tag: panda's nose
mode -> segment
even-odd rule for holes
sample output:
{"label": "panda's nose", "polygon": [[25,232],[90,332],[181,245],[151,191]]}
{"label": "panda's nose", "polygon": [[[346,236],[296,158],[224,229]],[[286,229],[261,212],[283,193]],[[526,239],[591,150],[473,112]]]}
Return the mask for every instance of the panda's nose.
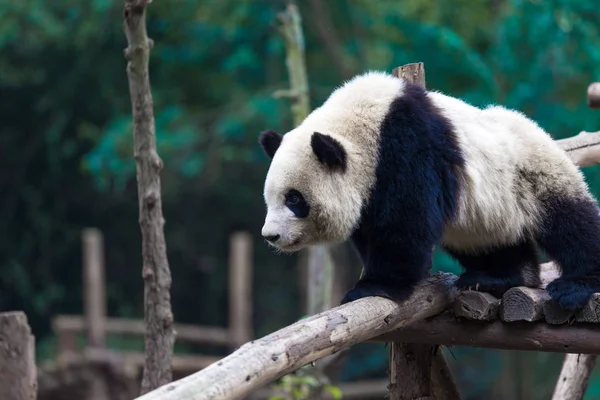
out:
{"label": "panda's nose", "polygon": [[266,240],[273,243],[277,241],[280,237],[280,235],[278,234],[274,235],[269,235],[263,236]]}

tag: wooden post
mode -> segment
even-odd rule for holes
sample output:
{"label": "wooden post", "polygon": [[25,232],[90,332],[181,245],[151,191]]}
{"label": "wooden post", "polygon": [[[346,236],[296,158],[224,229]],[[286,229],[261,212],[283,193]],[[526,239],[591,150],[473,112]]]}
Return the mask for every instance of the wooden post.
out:
{"label": "wooden post", "polygon": [[420,344],[412,344],[393,342],[390,347],[390,383],[388,387],[390,396],[390,400],[434,400],[431,394],[431,369],[433,353],[433,346]]}
{"label": "wooden post", "polygon": [[[101,230],[94,228],[87,228],[82,231],[83,279],[85,316],[87,340],[87,347],[94,349],[101,349],[105,348],[106,340],[106,333],[105,324],[106,316],[104,251],[103,236]],[[96,373],[91,380],[88,393],[89,400],[109,400],[109,391],[101,373]]]}
{"label": "wooden post", "polygon": [[35,361],[35,341],[25,314],[21,311],[0,313],[0,400],[35,400],[37,396],[37,373]]}
{"label": "wooden post", "polygon": [[246,232],[235,232],[230,239],[230,257],[229,280],[229,294],[230,298],[229,303],[229,328],[231,333],[233,345],[238,347],[251,340],[253,336],[252,327],[252,238],[250,234]]}
{"label": "wooden post", "polygon": [[103,236],[101,231],[95,228],[88,228],[83,230],[82,234],[83,254],[83,281],[85,309],[85,316],[87,332],[87,343],[88,347],[101,348],[105,347],[105,323],[106,313],[105,294],[104,253]]}
{"label": "wooden post", "polygon": [[[433,356],[437,347],[430,345],[393,342],[390,348],[390,399],[395,400],[408,399],[406,400],[432,398],[432,368],[437,368],[433,375],[435,379],[436,393],[447,393],[447,398],[459,399],[459,393],[441,351],[436,356],[436,366],[432,366]],[[425,88],[425,77],[424,64],[420,62],[406,65],[393,69],[392,74],[409,82]]]}
{"label": "wooden post", "polygon": [[566,354],[561,371],[553,395],[552,400],[581,400],[586,392],[590,375],[594,367],[597,356],[585,354]]}

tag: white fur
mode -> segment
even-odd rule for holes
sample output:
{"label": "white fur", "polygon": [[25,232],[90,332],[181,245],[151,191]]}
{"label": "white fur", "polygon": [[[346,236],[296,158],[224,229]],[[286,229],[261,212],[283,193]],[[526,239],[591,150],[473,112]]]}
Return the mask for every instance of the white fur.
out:
{"label": "white fur", "polygon": [[[262,235],[280,234],[281,238],[275,245],[283,251],[295,251],[308,245],[346,240],[358,224],[361,210],[374,184],[380,124],[386,115],[391,102],[403,93],[404,81],[380,72],[369,72],[354,78],[333,92],[325,103],[309,115],[301,125],[286,134],[272,161],[265,183],[264,195],[268,210]],[[452,123],[467,165],[461,177],[461,190],[456,218],[445,229],[442,242],[457,249],[474,251],[482,246],[511,243],[535,233],[540,217],[540,199],[548,195],[590,196],[582,174],[546,132],[521,113],[496,106],[480,109],[438,92],[429,92],[431,100]],[[329,135],[341,142],[349,156],[346,173],[334,172],[319,164],[310,144],[311,137],[314,131]],[[284,204],[284,194],[291,188],[300,191],[312,208],[308,218],[298,220]],[[525,178],[536,174],[538,179],[535,187]]]}

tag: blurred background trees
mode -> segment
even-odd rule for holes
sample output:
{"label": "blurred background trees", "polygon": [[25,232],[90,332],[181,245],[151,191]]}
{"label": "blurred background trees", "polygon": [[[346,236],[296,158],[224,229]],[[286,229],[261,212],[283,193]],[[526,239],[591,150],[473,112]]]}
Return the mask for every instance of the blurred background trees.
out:
{"label": "blurred background trees", "polygon": [[[134,161],[132,155],[131,114],[122,49],[126,46],[121,24],[122,3],[107,0],[46,2],[35,0],[0,3],[0,232],[0,310],[21,309],[27,313],[38,343],[38,357],[51,357],[54,344],[49,321],[53,314],[82,312],[80,231],[85,226],[96,226],[105,233],[108,311],[113,316],[142,316],[143,291]],[[159,150],[164,161],[163,196],[168,254],[173,276],[172,301],[177,322],[217,325],[227,324],[227,236],[233,229],[247,229],[255,236],[254,321],[256,335],[262,335],[295,321],[302,316],[301,295],[298,290],[298,257],[275,256],[259,238],[264,215],[262,188],[268,163],[257,143],[257,134],[266,128],[285,132],[293,126],[288,99],[275,99],[272,92],[288,87],[284,45],[273,24],[286,3],[272,0],[182,0],[153,3],[148,16],[149,35],[155,42],[150,65]],[[495,101],[525,112],[557,139],[600,128],[600,114],[587,109],[584,92],[591,81],[600,79],[600,10],[596,0],[472,0],[440,1],[297,0],[303,19],[312,108],[317,107],[342,80],[369,69],[388,70],[409,62],[424,61],[429,89],[439,90],[481,106]],[[544,399],[551,393],[563,356],[540,353],[517,353],[455,348],[454,370],[466,398]],[[346,380],[384,375],[387,364],[387,348],[365,343],[350,351],[339,377]],[[600,194],[600,170],[594,166],[584,171],[595,194]],[[445,255],[436,252],[435,268],[457,272],[456,265]],[[600,397],[600,379],[595,373],[586,398]],[[356,280],[360,267],[353,258],[347,279]]]}

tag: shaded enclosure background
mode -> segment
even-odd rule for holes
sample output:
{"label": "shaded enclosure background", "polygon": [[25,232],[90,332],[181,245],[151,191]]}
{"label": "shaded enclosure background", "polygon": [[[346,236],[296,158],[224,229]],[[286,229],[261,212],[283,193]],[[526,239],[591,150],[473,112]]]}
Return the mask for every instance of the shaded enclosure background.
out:
{"label": "shaded enclosure background", "polygon": [[[122,2],[105,0],[79,1],[0,0],[0,272],[0,310],[19,309],[26,311],[36,337],[39,359],[53,357],[55,342],[49,323],[55,313],[82,313],[80,231],[87,226],[98,226],[105,234],[109,315],[142,317],[141,249],[132,143],[130,103],[122,49],[127,46],[121,25]],[[173,276],[172,299],[176,321],[223,326],[227,323],[227,263],[228,235],[235,229],[249,230],[254,236],[254,328],[259,337],[302,317],[298,278],[298,256],[275,256],[259,238],[264,215],[262,186],[269,163],[257,144],[257,134],[263,129],[288,130],[292,124],[288,100],[272,98],[272,92],[288,86],[283,43],[273,26],[276,13],[284,9],[283,1],[250,0],[154,1],[149,8],[148,33],[155,42],[150,65],[159,150],[164,161],[163,184],[165,227],[168,254]],[[481,106],[495,102],[524,111],[557,139],[600,128],[600,114],[586,107],[585,92],[589,82],[600,79],[600,9],[596,0],[463,0],[447,1],[297,0],[303,18],[312,106],[316,108],[341,81],[369,69],[388,70],[409,62],[424,61],[428,88],[442,91]],[[552,392],[562,359],[562,355],[453,349],[456,360],[450,360],[467,399],[489,398],[544,399]],[[387,349],[382,345],[362,344],[351,351],[340,374],[343,380],[385,376]],[[595,195],[600,194],[599,168],[584,170]],[[435,268],[457,272],[456,265],[442,254],[436,254]],[[586,399],[600,398],[600,377],[596,370]],[[143,347],[142,343],[111,343],[116,347]],[[355,262],[348,279],[359,276]]]}

